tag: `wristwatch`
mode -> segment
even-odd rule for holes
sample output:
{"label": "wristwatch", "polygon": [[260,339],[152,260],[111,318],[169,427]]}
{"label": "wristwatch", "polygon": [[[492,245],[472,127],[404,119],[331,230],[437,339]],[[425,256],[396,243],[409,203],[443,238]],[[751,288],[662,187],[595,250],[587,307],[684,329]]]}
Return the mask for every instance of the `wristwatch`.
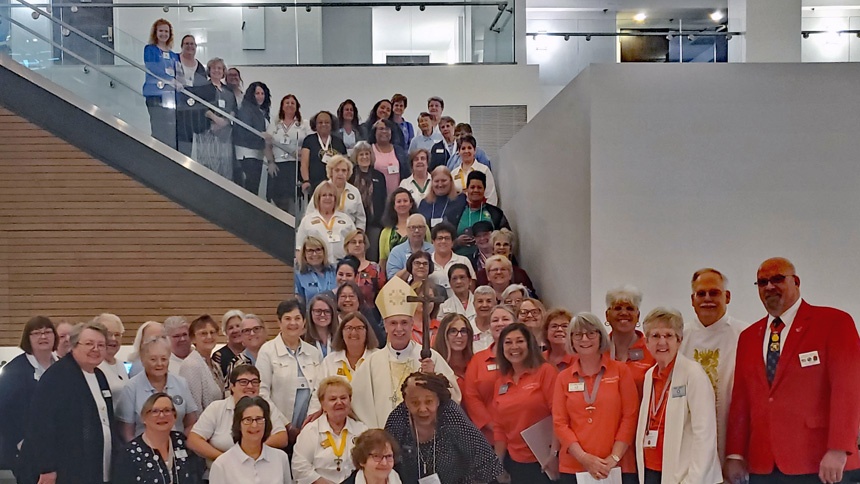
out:
{"label": "wristwatch", "polygon": [[620,462],[621,458],[614,454],[611,454],[610,457],[616,461],[616,463]]}

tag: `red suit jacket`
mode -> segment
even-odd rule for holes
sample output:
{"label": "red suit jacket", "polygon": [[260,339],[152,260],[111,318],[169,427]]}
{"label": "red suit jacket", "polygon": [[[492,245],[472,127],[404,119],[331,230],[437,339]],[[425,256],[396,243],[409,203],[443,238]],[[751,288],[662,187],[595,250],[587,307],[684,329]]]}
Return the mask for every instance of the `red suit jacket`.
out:
{"label": "red suit jacket", "polygon": [[[738,344],[735,375],[726,440],[726,455],[736,454],[745,457],[751,474],[770,474],[776,465],[784,474],[818,474],[821,459],[828,449],[844,450],[849,454],[845,470],[860,469],[857,441],[860,424],[860,340],[852,318],[846,313],[833,308],[812,306],[802,301],[782,350],[772,386],[767,383],[763,350],[767,318],[760,320],[742,332]],[[801,367],[801,356],[806,362]]]}

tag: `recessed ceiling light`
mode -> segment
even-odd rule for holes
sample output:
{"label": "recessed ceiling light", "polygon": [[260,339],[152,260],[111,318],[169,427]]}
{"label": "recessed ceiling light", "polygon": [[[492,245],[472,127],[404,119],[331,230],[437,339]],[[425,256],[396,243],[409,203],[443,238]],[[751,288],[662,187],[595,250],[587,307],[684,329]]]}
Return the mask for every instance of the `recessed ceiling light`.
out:
{"label": "recessed ceiling light", "polygon": [[719,21],[723,19],[724,17],[723,13],[721,11],[717,10],[710,14],[710,18],[714,21]]}
{"label": "recessed ceiling light", "polygon": [[647,17],[647,15],[643,12],[639,12],[641,13],[637,13],[633,18],[635,21],[640,22],[644,21]]}

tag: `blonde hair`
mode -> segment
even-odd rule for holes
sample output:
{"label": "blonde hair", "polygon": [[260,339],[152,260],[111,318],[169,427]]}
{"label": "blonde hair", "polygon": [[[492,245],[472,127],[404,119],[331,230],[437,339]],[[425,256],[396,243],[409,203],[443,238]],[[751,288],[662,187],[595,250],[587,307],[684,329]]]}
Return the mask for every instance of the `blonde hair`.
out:
{"label": "blonde hair", "polygon": [[[430,172],[431,182],[432,184],[432,178],[436,176],[447,176],[450,182],[449,192],[447,195],[449,199],[453,200],[458,194],[457,190],[455,186],[453,176],[446,166],[438,166]],[[436,195],[431,186],[431,189],[425,198],[430,204],[436,201]]]}
{"label": "blonde hair", "polygon": [[329,180],[331,180],[334,169],[340,165],[345,164],[347,168],[347,180],[352,177],[353,171],[353,163],[349,159],[342,155],[336,155],[330,158],[326,166],[326,173]]}
{"label": "blonde hair", "polygon": [[313,196],[313,200],[314,206],[318,211],[320,207],[320,199],[324,191],[329,190],[337,197],[337,189],[331,181],[326,180],[319,184],[314,191]]}
{"label": "blonde hair", "polygon": [[327,246],[323,241],[316,237],[312,236],[308,236],[302,246],[300,251],[299,266],[299,271],[305,273],[312,269],[311,268],[306,257],[306,252],[308,248],[322,248],[323,252],[323,265],[328,265],[328,255]]}

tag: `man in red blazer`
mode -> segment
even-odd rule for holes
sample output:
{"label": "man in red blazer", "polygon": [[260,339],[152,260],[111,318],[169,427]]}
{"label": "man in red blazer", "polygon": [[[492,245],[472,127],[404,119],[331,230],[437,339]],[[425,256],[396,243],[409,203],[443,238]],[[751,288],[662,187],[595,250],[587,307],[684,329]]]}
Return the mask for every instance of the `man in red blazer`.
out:
{"label": "man in red blazer", "polygon": [[733,484],[743,481],[748,471],[750,484],[773,483],[836,483],[843,480],[843,472],[860,468],[857,440],[860,423],[860,340],[852,318],[846,313],[833,308],[811,306],[800,298],[800,280],[791,261],[774,257],[762,263],[758,270],[756,285],[768,315],[741,333],[738,345],[735,378],[728,422],[726,474]]}

